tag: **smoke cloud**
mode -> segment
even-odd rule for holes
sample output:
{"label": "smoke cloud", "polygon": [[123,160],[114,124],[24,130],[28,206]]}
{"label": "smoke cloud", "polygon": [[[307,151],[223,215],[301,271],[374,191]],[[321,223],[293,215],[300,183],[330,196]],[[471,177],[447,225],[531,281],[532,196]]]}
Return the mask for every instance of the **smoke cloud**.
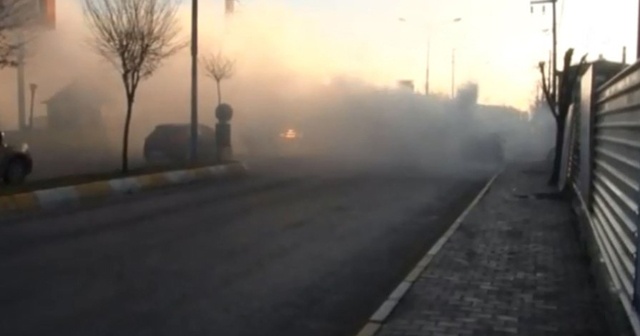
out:
{"label": "smoke cloud", "polygon": [[[281,156],[289,150],[277,135],[290,127],[304,134],[297,154],[330,159],[364,167],[383,167],[408,166],[421,169],[454,171],[467,166],[464,145],[479,135],[505,131],[495,127],[497,117],[483,117],[477,106],[478,86],[471,84],[460,89],[456,99],[420,95],[388,85],[389,64],[371,54],[353,53],[358,41],[341,40],[324,34],[315,20],[299,12],[281,6],[257,3],[238,8],[238,13],[225,19],[221,2],[214,7],[205,4],[200,10],[200,51],[202,55],[219,51],[236,60],[235,77],[222,82],[222,99],[234,107],[233,132],[234,152],[243,157]],[[96,130],[87,130],[81,134],[58,136],[70,138],[60,142],[80,148],[82,143],[107,143],[85,148],[81,155],[57,155],[67,149],[32,145],[36,162],[36,176],[45,177],[55,174],[70,174],[117,168],[125,113],[124,91],[116,70],[92,51],[88,43],[90,36],[82,16],[82,10],[77,1],[58,1],[59,22],[57,30],[45,32],[29,44],[29,56],[26,70],[28,83],[38,83],[35,116],[46,114],[44,101],[69,84],[76,82],[99,93],[103,101],[104,137],[93,142]],[[141,156],[144,139],[158,123],[187,123],[190,119],[190,58],[188,48],[165,62],[153,77],[141,83],[134,107],[130,148],[133,164],[142,164]],[[15,69],[0,70],[0,126],[6,130],[16,129],[17,125]],[[210,126],[215,124],[214,110],[217,101],[214,81],[205,76],[204,69],[200,66],[198,107],[200,122]],[[509,116],[500,126],[515,131],[523,142],[523,131],[528,127],[522,117],[512,112],[498,112],[492,115]],[[179,14],[185,40],[189,38],[190,8],[182,5]],[[514,153],[525,148],[519,144]]]}

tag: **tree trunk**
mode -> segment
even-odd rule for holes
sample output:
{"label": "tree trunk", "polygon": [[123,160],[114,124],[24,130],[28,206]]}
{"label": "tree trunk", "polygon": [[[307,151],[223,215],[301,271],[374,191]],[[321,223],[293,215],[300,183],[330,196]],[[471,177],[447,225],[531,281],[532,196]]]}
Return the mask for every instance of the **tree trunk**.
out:
{"label": "tree trunk", "polygon": [[121,166],[122,173],[128,173],[128,155],[129,135],[131,118],[132,114],[133,98],[127,96],[127,108],[125,124],[123,137],[122,152],[122,168]]}
{"label": "tree trunk", "polygon": [[221,93],[220,82],[218,79],[216,82],[217,89],[218,103],[218,107],[221,103]]}
{"label": "tree trunk", "polygon": [[554,160],[552,169],[552,173],[550,178],[548,184],[552,186],[556,186],[559,181],[562,158],[563,143],[564,141],[565,121],[560,117],[556,117],[556,130],[555,151]]}

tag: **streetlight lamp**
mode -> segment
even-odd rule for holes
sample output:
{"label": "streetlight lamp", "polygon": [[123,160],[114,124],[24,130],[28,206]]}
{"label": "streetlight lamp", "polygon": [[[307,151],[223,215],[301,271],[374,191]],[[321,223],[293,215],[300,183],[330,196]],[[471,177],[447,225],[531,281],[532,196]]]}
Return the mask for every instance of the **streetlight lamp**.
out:
{"label": "streetlight lamp", "polygon": [[[430,48],[431,32],[429,32],[428,36],[427,59],[426,77],[425,90],[425,95],[429,95],[429,86],[430,74],[429,76],[430,68]],[[455,68],[455,49],[453,49],[452,52],[452,99],[453,97],[453,88],[455,84],[454,82]],[[452,20],[452,21],[446,23],[456,23],[460,22],[463,18],[458,17]]]}
{"label": "streetlight lamp", "polygon": [[[429,75],[430,63],[430,41],[431,37],[430,36],[431,32],[430,31],[428,36],[427,59],[426,81],[425,88],[425,95],[428,95],[429,91]],[[453,49],[452,52],[452,95],[452,99],[454,94],[453,92],[455,83],[454,77],[455,73],[455,49]],[[458,17],[447,23],[455,23],[459,22],[463,19],[459,17]]]}
{"label": "streetlight lamp", "polygon": [[[431,40],[431,36],[434,25],[429,25],[427,32],[427,45],[426,66],[426,70],[425,91],[425,95],[429,95],[430,85],[430,58]],[[457,17],[449,21],[442,22],[436,26],[447,24],[459,23],[462,19],[461,17]],[[406,18],[400,17],[398,20],[401,22],[406,22]]]}

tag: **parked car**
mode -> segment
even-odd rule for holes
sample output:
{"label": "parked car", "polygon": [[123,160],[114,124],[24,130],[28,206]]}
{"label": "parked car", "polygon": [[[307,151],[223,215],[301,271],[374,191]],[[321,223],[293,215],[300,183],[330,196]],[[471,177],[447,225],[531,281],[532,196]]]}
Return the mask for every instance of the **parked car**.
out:
{"label": "parked car", "polygon": [[[146,161],[153,164],[162,163],[184,163],[189,161],[191,131],[190,124],[162,124],[157,126],[147,137],[144,144],[144,156]],[[198,126],[198,158],[201,160],[211,160],[215,159],[216,145],[215,131],[210,127],[202,124]]]}
{"label": "parked car", "polygon": [[19,149],[7,144],[6,145],[4,132],[0,132],[0,175],[4,183],[10,185],[20,184],[24,182],[28,175],[32,172],[33,164],[32,158],[29,152],[27,144],[23,144],[21,148]]}

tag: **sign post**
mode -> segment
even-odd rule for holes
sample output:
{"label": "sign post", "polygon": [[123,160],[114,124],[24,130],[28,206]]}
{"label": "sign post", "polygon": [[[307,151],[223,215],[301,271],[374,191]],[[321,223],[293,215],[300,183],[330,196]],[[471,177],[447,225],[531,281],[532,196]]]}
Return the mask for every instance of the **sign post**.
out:
{"label": "sign post", "polygon": [[34,83],[30,83],[31,100],[30,105],[29,124],[29,129],[33,129],[34,127],[34,108],[35,96],[38,85]]}
{"label": "sign post", "polygon": [[26,108],[25,85],[25,43],[26,43],[24,34],[21,30],[18,34],[17,67],[17,78],[18,112],[18,129],[22,130],[26,129]]}
{"label": "sign post", "polygon": [[232,159],[231,136],[231,126],[229,123],[233,115],[233,110],[231,106],[223,102],[222,104],[218,105],[215,111],[215,114],[218,121],[216,125],[216,154],[218,162],[227,162]]}
{"label": "sign post", "polygon": [[[18,116],[18,129],[23,130],[27,128],[26,105],[25,71],[26,45],[27,41],[23,30],[21,28],[17,35],[18,50],[17,51],[17,82]],[[38,28],[55,29],[56,25],[56,0],[35,0],[33,10],[36,25]]]}

